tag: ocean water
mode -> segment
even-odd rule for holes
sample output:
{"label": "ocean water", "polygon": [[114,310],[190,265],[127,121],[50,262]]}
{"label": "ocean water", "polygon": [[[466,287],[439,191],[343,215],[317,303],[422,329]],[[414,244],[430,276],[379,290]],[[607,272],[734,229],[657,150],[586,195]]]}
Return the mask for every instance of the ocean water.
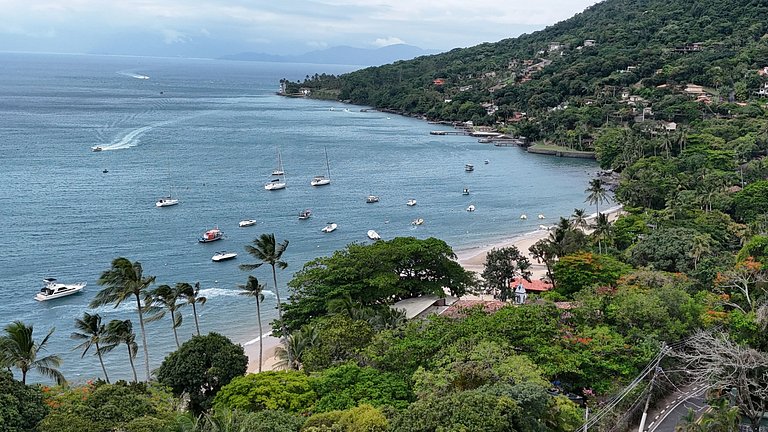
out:
{"label": "ocean water", "polygon": [[[332,102],[285,98],[275,95],[280,78],[295,80],[316,73],[344,73],[354,67],[101,56],[0,54],[0,181],[0,222],[5,234],[0,256],[0,326],[19,319],[34,325],[38,339],[55,326],[47,351],[63,357],[63,373],[73,382],[100,376],[97,358],[73,351],[73,319],[81,316],[100,287],[95,282],[116,256],[142,262],[145,274],[156,276],[158,283],[200,282],[208,303],[199,310],[202,332],[217,331],[242,344],[257,338],[255,303],[239,295],[236,285],[245,282],[248,274],[237,269],[240,263],[253,262],[242,247],[262,233],[275,233],[277,239],[291,241],[284,256],[290,268],[277,274],[282,296],[289,297],[285,285],[307,260],[330,254],[352,242],[367,242],[366,231],[373,228],[385,239],[401,236],[440,237],[460,252],[536,229],[542,222],[535,217],[542,212],[549,224],[583,206],[587,181],[597,168],[594,162],[527,154],[519,148],[498,148],[469,137],[431,136],[428,131],[446,128],[421,121]],[[40,304],[33,299],[45,277],[89,283],[84,293]],[[166,353],[175,349],[169,318],[148,325],[151,367],[157,367]],[[279,148],[289,187],[280,191],[266,191],[263,186],[276,166]],[[253,273],[270,288],[262,311],[265,322],[276,315],[270,270],[264,267]],[[112,378],[129,378],[129,366],[120,349],[105,358]],[[136,318],[132,303],[98,309],[104,320]],[[332,184],[315,189],[308,184],[313,176],[326,173],[325,148],[328,154]],[[213,226],[223,230],[226,239],[208,244],[197,243],[197,238]],[[177,207],[155,208],[154,201],[170,192],[182,201]],[[187,340],[195,330],[191,311],[186,309],[180,337]],[[239,252],[237,259],[217,264],[210,257],[219,249]],[[298,220],[297,214],[306,207],[314,211],[311,220]],[[340,227],[329,235],[319,231],[331,220]],[[257,219],[256,227],[238,228],[241,219]],[[369,193],[382,197],[378,204],[364,203]],[[464,163],[474,163],[475,172],[465,173]],[[424,224],[415,228],[410,221],[423,217]],[[404,205],[412,197],[419,202],[414,208]],[[460,194],[464,186],[472,190],[470,197]],[[476,212],[464,211],[470,203],[476,205]],[[91,152],[92,146],[101,146],[105,151]],[[140,353],[136,369],[143,368]]]}

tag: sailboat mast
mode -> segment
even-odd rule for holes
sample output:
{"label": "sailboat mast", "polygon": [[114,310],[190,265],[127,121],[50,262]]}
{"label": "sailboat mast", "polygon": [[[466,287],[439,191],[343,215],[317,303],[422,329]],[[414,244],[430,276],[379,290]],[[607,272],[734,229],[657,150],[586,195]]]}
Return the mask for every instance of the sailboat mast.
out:
{"label": "sailboat mast", "polygon": [[328,179],[330,179],[331,178],[330,173],[329,163],[328,158],[327,150],[327,146],[324,147],[325,151],[325,155],[327,168]]}

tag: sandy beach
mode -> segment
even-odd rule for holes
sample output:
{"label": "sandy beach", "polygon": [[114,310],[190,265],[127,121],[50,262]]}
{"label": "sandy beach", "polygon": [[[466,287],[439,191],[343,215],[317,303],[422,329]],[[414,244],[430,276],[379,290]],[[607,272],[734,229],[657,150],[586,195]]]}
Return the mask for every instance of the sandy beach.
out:
{"label": "sandy beach", "polygon": [[[280,340],[277,338],[269,334],[264,336],[263,337],[263,354],[262,371],[267,371],[274,370],[278,360],[275,355],[277,347],[280,345]],[[259,346],[259,337],[247,342],[243,346],[245,353],[249,359],[247,373],[254,373],[258,372]]]}

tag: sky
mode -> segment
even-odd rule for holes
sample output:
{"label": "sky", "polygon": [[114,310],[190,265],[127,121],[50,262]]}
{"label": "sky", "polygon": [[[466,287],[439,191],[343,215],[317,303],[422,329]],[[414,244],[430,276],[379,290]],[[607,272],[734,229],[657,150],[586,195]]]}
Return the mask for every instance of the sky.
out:
{"label": "sky", "polygon": [[0,51],[9,51],[211,57],[244,52],[253,52],[291,55],[342,45],[371,48],[401,43],[442,51],[496,41],[534,31],[570,17],[598,1],[590,0],[116,0],[0,0]]}

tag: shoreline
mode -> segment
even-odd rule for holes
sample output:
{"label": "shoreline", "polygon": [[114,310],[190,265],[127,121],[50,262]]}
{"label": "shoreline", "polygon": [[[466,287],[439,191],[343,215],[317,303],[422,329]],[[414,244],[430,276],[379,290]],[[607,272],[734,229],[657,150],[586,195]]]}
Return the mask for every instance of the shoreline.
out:
{"label": "shoreline", "polygon": [[276,356],[276,351],[281,342],[277,337],[272,336],[271,332],[250,340],[242,344],[245,354],[248,358],[248,364],[246,373],[257,373],[259,369],[258,359],[259,353],[259,341],[263,339],[262,371],[269,371],[276,370],[276,364],[280,361]]}

